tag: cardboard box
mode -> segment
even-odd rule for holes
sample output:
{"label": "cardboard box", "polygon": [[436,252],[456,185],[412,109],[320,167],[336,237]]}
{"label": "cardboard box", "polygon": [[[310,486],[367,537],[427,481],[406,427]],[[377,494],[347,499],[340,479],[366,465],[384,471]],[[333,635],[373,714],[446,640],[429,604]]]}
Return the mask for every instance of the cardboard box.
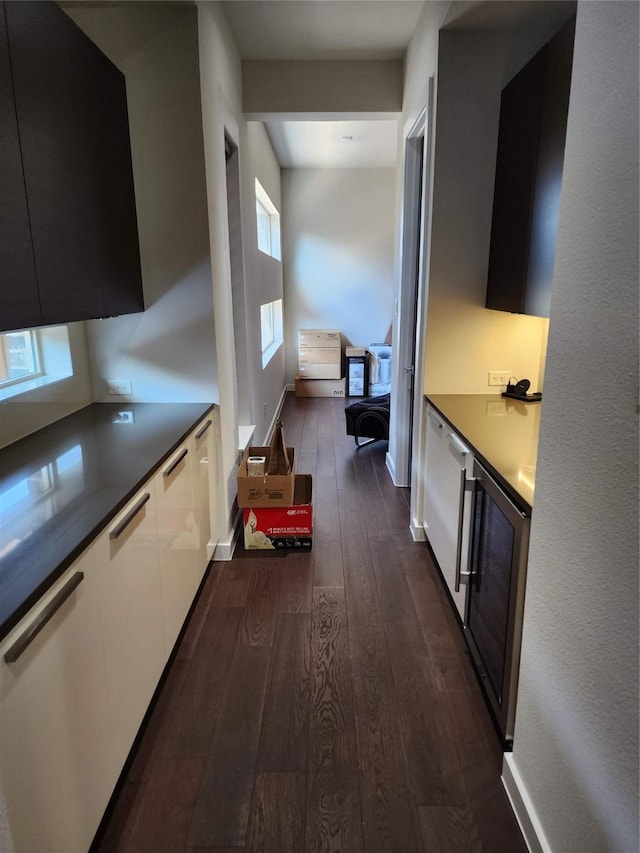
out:
{"label": "cardboard box", "polygon": [[312,545],[313,522],[312,515],[312,476],[307,474],[295,475],[294,503],[290,506],[281,508],[275,507],[252,507],[243,509],[244,547],[248,550],[311,549]]}
{"label": "cardboard box", "polygon": [[296,397],[345,397],[345,378],[337,379],[312,379],[304,378],[298,373],[295,378],[295,391]]}
{"label": "cardboard box", "polygon": [[345,357],[363,357],[367,355],[368,351],[366,347],[345,347]]}
{"label": "cardboard box", "polygon": [[288,454],[292,464],[292,473],[288,475],[279,475],[249,476],[247,468],[248,458],[254,456],[266,456],[266,470],[268,470],[268,464],[270,453],[270,447],[257,447],[251,446],[245,451],[237,473],[238,506],[242,508],[247,507],[288,507],[294,503],[295,477],[293,470],[295,465],[294,448],[287,447]]}
{"label": "cardboard box", "polygon": [[298,339],[299,347],[309,346],[316,347],[336,347],[341,348],[341,331],[335,329],[331,330],[315,329],[301,329],[298,333]]}

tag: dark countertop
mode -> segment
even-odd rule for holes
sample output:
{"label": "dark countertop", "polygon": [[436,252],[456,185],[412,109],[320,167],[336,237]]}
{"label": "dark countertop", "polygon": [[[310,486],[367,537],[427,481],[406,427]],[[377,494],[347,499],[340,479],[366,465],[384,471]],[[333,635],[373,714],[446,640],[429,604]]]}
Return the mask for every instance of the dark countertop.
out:
{"label": "dark countertop", "polygon": [[542,402],[530,403],[504,398],[500,395],[470,394],[451,395],[435,394],[426,395],[426,399],[462,437],[478,459],[489,471],[511,497],[529,511],[533,509],[540,418]]}
{"label": "dark countertop", "polygon": [[0,450],[0,640],[7,634],[132,497],[137,490],[174,450],[204,415],[214,407],[210,404],[119,403],[94,403]]}

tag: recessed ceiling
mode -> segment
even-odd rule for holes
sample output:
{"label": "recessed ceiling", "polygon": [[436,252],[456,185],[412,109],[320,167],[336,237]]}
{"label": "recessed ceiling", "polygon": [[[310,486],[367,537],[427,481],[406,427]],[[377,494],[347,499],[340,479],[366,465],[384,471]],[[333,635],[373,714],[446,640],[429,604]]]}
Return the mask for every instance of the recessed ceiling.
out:
{"label": "recessed ceiling", "polygon": [[242,59],[261,60],[348,60],[402,59],[425,3],[414,0],[227,0],[222,3]]}
{"label": "recessed ceiling", "polygon": [[395,120],[349,120],[345,121],[302,121],[270,122],[266,123],[267,130],[280,165],[285,168],[394,168],[396,163],[398,125]]}

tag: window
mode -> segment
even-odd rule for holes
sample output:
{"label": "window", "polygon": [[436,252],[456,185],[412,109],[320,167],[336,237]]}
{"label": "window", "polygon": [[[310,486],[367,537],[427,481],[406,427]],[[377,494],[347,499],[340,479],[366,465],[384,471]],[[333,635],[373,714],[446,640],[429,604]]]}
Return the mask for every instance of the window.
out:
{"label": "window", "polygon": [[282,303],[282,299],[261,305],[260,309],[261,329],[262,365],[264,369],[273,356],[279,349],[283,342]]}
{"label": "window", "polygon": [[35,330],[25,330],[0,334],[0,387],[20,382],[29,377],[41,375],[37,336]]}
{"label": "window", "polygon": [[281,260],[280,233],[280,215],[258,180],[256,178],[255,183],[256,207],[257,235],[258,249],[277,260]]}
{"label": "window", "polygon": [[65,325],[0,333],[0,400],[4,400],[64,379],[73,375],[68,327]]}

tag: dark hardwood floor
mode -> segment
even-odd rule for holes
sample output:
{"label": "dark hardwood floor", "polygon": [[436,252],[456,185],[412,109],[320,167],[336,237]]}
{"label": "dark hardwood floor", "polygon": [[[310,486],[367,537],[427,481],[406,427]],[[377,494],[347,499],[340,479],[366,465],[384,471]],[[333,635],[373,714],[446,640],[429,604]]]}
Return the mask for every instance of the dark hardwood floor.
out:
{"label": "dark hardwood floor", "polygon": [[355,451],[353,439],[345,435],[343,399],[297,399],[289,394],[283,412],[287,443],[297,448],[297,470],[314,475],[314,544],[311,553],[237,551],[232,561],[212,565],[97,850],[127,853],[195,851],[330,852],[518,853],[527,851],[500,781],[502,751],[481,696],[461,632],[425,543],[414,543],[409,532],[409,492],[393,487],[385,466],[386,441]]}

